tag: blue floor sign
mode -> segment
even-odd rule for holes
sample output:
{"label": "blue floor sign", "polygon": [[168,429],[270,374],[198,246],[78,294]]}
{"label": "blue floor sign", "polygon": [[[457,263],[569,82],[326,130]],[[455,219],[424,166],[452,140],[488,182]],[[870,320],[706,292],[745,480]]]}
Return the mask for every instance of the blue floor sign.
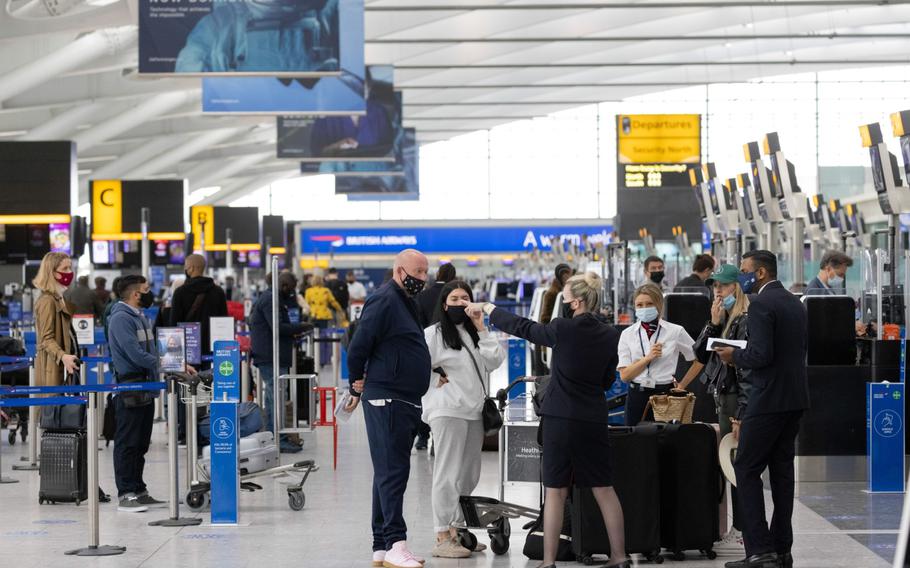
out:
{"label": "blue floor sign", "polygon": [[867,445],[869,492],[901,492],[905,491],[904,442],[905,415],[904,408],[904,383],[868,383],[867,402]]}

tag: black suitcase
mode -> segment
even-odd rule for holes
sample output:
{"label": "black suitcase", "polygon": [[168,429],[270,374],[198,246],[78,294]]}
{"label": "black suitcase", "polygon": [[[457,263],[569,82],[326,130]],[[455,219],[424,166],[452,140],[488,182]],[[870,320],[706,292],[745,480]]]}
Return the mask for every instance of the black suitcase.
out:
{"label": "black suitcase", "polygon": [[[310,422],[309,409],[309,404],[312,394],[308,382],[299,382],[296,393],[297,397],[298,413],[297,420]],[[296,364],[296,373],[301,375],[316,374],[315,369],[315,362],[313,358],[304,354],[300,349],[295,350]]]}
{"label": "black suitcase", "polygon": [[[623,508],[627,554],[640,553],[650,561],[662,564],[663,558],[660,554],[660,486],[658,464],[658,429],[652,425],[632,427],[610,427],[609,432],[611,446],[614,487]],[[572,546],[578,560],[587,565],[594,564],[593,554],[610,554],[610,547],[601,512],[589,488],[575,488],[573,492],[572,525]]]}
{"label": "black suitcase", "polygon": [[686,557],[683,551],[694,550],[704,553],[710,559],[716,558],[716,553],[712,550],[714,543],[720,539],[719,505],[723,497],[724,485],[719,463],[716,431],[708,424],[695,423],[691,424],[659,424],[659,463],[661,495],[661,546],[674,554],[674,560],[682,560]]}
{"label": "black suitcase", "polygon": [[62,502],[74,502],[78,505],[87,499],[87,439],[85,431],[44,431],[41,438],[39,474],[40,478],[39,495],[39,504]]}

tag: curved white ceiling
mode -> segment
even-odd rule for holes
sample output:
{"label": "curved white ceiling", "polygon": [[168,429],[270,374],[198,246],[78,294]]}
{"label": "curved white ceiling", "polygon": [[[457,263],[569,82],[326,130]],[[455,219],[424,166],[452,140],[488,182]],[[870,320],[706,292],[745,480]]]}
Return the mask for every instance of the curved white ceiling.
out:
{"label": "curved white ceiling", "polygon": [[[367,64],[395,64],[395,85],[404,91],[405,124],[417,128],[420,142],[430,142],[524,118],[538,116],[576,106],[690,85],[820,70],[910,63],[910,2],[781,0],[770,1],[547,2],[536,0],[366,0]],[[75,139],[79,144],[82,203],[87,200],[85,180],[93,176],[189,177],[192,188],[216,184],[232,195],[296,173],[297,163],[274,159],[274,121],[261,117],[213,117],[201,115],[199,79],[149,79],[136,76],[135,6],[124,0],[69,0],[46,3],[64,15],[50,16],[43,0],[14,0],[0,14],[0,139]]]}

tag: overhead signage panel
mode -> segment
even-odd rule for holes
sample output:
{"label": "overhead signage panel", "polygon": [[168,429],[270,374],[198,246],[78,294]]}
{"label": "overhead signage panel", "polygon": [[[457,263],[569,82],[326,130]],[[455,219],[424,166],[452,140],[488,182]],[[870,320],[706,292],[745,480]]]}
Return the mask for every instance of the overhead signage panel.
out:
{"label": "overhead signage panel", "polygon": [[676,114],[658,115],[617,115],[618,163],[623,164],[668,163],[700,163],[701,153],[700,114]]}
{"label": "overhead signage panel", "polygon": [[317,229],[303,228],[300,232],[298,241],[301,254],[327,253],[342,254],[394,254],[406,248],[416,248],[426,253],[515,253],[534,249],[549,250],[558,242],[580,244],[585,238],[589,244],[609,242],[614,227],[608,224],[582,226],[522,226],[452,227],[376,228],[344,229],[322,228]]}
{"label": "overhead signage panel", "polygon": [[317,78],[285,77],[207,77],[202,80],[203,108],[204,113],[226,114],[307,115],[361,115],[366,113],[365,84],[369,78],[364,66],[364,29],[363,0],[344,0],[340,4],[341,46],[340,75]]}
{"label": "overhead signage panel", "polygon": [[341,43],[340,6],[352,0],[290,0],[279,2],[266,2],[251,0],[216,0],[209,2],[194,0],[139,0],[139,73],[146,74],[192,76],[219,75],[266,75],[292,77],[338,75],[341,70]]}
{"label": "overhead signage panel", "polygon": [[90,180],[91,197],[92,240],[141,240],[141,210],[146,207],[149,211],[149,238],[153,240],[183,240],[185,236],[184,210],[185,180]]}

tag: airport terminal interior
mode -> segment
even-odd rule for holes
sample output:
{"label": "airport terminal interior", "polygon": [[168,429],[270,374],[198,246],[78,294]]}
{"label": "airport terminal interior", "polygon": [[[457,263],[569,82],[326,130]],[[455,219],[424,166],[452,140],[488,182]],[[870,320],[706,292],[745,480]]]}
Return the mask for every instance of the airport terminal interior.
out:
{"label": "airport terminal interior", "polygon": [[0,30],[0,567],[336,567],[433,568],[678,565],[694,568],[908,567],[906,334],[910,305],[910,0],[4,0]]}

